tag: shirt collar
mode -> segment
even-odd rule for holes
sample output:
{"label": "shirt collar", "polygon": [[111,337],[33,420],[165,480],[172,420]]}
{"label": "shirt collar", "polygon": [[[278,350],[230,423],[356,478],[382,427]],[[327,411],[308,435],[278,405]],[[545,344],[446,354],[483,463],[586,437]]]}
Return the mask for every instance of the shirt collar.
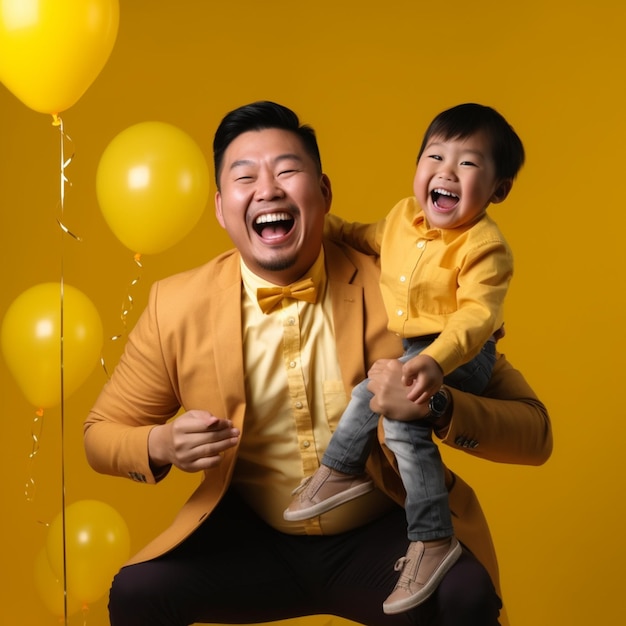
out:
{"label": "shirt collar", "polygon": [[[271,287],[276,285],[260,277],[254,273],[247,267],[242,259],[240,259],[241,272],[244,288],[249,297],[256,299],[257,288]],[[326,277],[323,248],[321,248],[320,253],[311,268],[302,276],[298,280],[311,277],[318,289],[318,293],[322,294],[325,288],[326,282]]]}

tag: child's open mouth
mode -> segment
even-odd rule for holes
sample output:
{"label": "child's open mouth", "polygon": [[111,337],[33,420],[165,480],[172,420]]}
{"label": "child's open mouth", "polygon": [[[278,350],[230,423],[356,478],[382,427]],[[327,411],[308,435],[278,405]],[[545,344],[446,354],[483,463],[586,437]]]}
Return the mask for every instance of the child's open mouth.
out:
{"label": "child's open mouth", "polygon": [[434,206],[443,211],[448,211],[454,208],[458,204],[459,198],[457,195],[444,189],[438,188],[431,191],[431,199]]}

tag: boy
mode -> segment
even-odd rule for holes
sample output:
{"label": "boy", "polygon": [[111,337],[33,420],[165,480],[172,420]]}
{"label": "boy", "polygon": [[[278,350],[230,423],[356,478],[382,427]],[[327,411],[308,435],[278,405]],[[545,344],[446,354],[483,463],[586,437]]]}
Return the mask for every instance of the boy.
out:
{"label": "boy", "polygon": [[[457,106],[440,113],[429,125],[420,148],[414,182],[414,196],[400,201],[383,221],[373,224],[348,224],[333,216],[327,218],[327,231],[332,237],[342,239],[366,253],[381,255],[381,288],[391,331],[404,338],[403,381],[408,390],[407,397],[417,403],[429,403],[430,419],[406,422],[383,419],[386,445],[394,452],[407,495],[405,506],[410,544],[406,555],[395,563],[401,577],[382,607],[386,614],[402,613],[426,601],[461,553],[461,547],[454,535],[439,452],[432,438],[433,423],[449,409],[450,397],[442,383],[479,395],[487,384],[495,358],[495,339],[503,324],[502,306],[513,271],[512,253],[496,225],[485,213],[489,204],[504,201],[525,158],[522,142],[504,118],[490,107],[470,103]],[[321,467],[294,491],[294,499],[283,515],[289,521],[312,518],[374,489],[364,470],[380,417],[371,410],[367,379],[358,385],[324,455]]]}

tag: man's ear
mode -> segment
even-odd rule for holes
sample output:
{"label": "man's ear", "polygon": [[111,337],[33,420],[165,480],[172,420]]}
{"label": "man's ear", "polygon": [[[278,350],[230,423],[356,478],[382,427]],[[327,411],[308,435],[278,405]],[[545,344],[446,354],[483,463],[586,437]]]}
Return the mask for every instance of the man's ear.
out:
{"label": "man's ear", "polygon": [[218,221],[222,228],[225,228],[225,226],[222,209],[221,195],[218,190],[215,195],[215,214]]}
{"label": "man's ear", "polygon": [[332,201],[332,189],[330,180],[326,174],[322,174],[321,178],[320,183],[322,194],[326,201],[326,213],[328,213],[330,209]]}
{"label": "man's ear", "polygon": [[513,179],[505,179],[499,182],[490,200],[491,203],[496,204],[501,202],[505,200],[511,190],[513,183]]}

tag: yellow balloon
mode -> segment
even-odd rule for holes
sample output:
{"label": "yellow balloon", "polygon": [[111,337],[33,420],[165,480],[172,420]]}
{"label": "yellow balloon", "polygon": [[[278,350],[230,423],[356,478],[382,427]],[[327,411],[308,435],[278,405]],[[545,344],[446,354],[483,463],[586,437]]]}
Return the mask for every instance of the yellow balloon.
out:
{"label": "yellow balloon", "polygon": [[[128,558],[130,553],[130,536],[127,525],[121,515],[111,506],[103,502],[95,500],[80,500],[65,508],[65,529],[62,514],[58,514],[50,525],[46,541],[46,551],[52,570],[57,576],[61,576],[65,567],[68,594],[84,603],[90,603],[99,599],[109,590],[113,577]],[[65,530],[65,553],[63,549],[63,534]]]}
{"label": "yellow balloon", "polygon": [[0,334],[2,352],[9,368],[20,388],[30,403],[40,408],[48,408],[60,404],[62,389],[65,398],[79,388],[93,370],[100,356],[103,340],[103,328],[97,309],[89,299],[78,289],[66,284],[56,283],[42,283],[26,290],[15,299],[9,307],[3,319]]}
{"label": "yellow balloon", "polygon": [[34,577],[35,587],[46,608],[57,617],[71,616],[79,611],[83,607],[80,601],[67,594],[67,608],[65,604],[65,593],[63,580],[63,576],[58,576],[53,572],[49,562],[46,549],[44,548],[38,554],[35,560],[34,571]]}
{"label": "yellow balloon", "polygon": [[144,254],[159,253],[179,242],[196,225],[206,206],[209,192],[209,171],[202,151],[192,138],[175,126],[160,122],[143,122],[125,129],[110,142],[101,156],[96,175],[96,192],[101,211],[107,223],[118,239],[135,253]]}
{"label": "yellow balloon", "polygon": [[0,0],[0,79],[10,91],[28,106],[38,112],[56,114],[69,108],[79,99],[95,79],[107,61],[115,43],[119,20],[119,0]]}

